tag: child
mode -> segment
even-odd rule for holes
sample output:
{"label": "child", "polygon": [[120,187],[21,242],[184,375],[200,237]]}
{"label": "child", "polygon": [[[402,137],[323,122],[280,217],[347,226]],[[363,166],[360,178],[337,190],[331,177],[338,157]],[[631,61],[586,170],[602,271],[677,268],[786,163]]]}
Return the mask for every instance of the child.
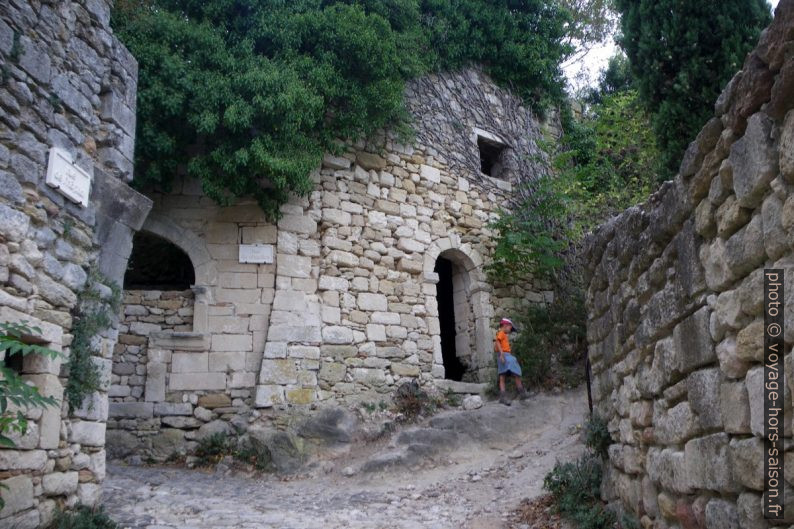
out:
{"label": "child", "polygon": [[499,402],[507,406],[511,405],[510,401],[507,397],[505,392],[506,378],[508,374],[513,374],[520,401],[524,400],[528,397],[526,391],[523,387],[521,377],[521,369],[515,356],[512,355],[508,335],[513,329],[513,324],[510,319],[504,318],[500,322],[500,329],[497,333],[494,343],[494,348],[498,355],[497,364],[498,368],[500,396]]}

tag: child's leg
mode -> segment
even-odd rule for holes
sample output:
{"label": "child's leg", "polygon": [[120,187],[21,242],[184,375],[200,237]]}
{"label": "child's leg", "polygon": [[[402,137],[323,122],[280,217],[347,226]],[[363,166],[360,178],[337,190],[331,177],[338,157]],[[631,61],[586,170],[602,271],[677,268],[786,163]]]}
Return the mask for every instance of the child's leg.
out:
{"label": "child's leg", "polygon": [[521,377],[517,375],[514,378],[519,397],[521,400],[525,400],[528,396],[526,391],[523,386]]}
{"label": "child's leg", "polygon": [[499,387],[500,393],[499,402],[505,405],[510,406],[510,401],[507,397],[505,389],[506,381],[506,375],[501,374],[503,375],[499,375]]}

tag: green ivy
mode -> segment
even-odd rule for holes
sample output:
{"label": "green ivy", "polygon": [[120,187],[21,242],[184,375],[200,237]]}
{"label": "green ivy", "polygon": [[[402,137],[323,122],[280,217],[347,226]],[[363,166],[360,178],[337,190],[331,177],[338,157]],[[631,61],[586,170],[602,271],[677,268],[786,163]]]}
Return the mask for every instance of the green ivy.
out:
{"label": "green ivy", "polygon": [[[112,325],[112,315],[120,311],[122,295],[120,286],[111,281],[96,270],[92,269],[85,287],[79,294],[74,313],[72,332],[73,337],[70,349],[69,375],[65,392],[71,412],[81,407],[86,397],[101,388],[101,374],[96,364],[92,361],[92,357],[98,354],[97,348],[97,339],[103,331],[107,330]],[[104,285],[110,289],[110,295],[102,298],[98,285]]]}
{"label": "green ivy", "polygon": [[230,204],[236,197],[253,196],[270,217],[278,217],[280,205],[292,194],[306,195],[313,187],[309,174],[319,166],[323,153],[339,151],[339,140],[359,140],[387,127],[405,133],[410,122],[403,101],[405,81],[431,71],[456,69],[479,63],[499,83],[510,88],[538,110],[550,103],[559,103],[563,97],[561,62],[572,50],[564,41],[569,15],[557,2],[496,0],[292,0],[288,2],[264,2],[257,0],[118,0],[111,20],[116,32],[139,62],[139,80],[135,186],[168,191],[175,179],[185,174],[199,179],[206,194],[220,204]]}

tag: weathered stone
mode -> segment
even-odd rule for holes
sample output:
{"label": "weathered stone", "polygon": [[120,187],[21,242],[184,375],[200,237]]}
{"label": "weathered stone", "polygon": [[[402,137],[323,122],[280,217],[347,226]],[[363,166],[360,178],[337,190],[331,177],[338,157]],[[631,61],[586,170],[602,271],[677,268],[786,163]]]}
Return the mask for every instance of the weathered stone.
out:
{"label": "weathered stone", "polygon": [[688,441],[685,446],[686,473],[689,486],[696,489],[706,489],[721,492],[732,492],[737,490],[730,467],[724,463],[729,458],[728,446],[729,440],[726,433],[716,433]]}
{"label": "weathered stone", "polygon": [[386,296],[379,294],[368,293],[360,293],[357,298],[357,305],[360,310],[369,311],[377,311],[384,312],[388,309],[388,305]]}
{"label": "weathered stone", "polygon": [[182,403],[161,402],[154,404],[154,416],[189,416],[193,414],[193,406],[190,402]]}
{"label": "weathered stone", "polygon": [[256,387],[255,406],[259,408],[268,408],[285,401],[284,390],[283,386],[273,385],[261,385]]}
{"label": "weathered stone", "polygon": [[790,184],[794,183],[794,109],[786,115],[784,123],[781,128],[779,151],[779,166],[781,175],[786,182]]}
{"label": "weathered stone", "polygon": [[706,518],[706,529],[739,529],[739,519],[737,510],[735,505],[728,501],[720,499],[712,499],[707,505],[705,510]]}
{"label": "weathered stone", "polygon": [[736,382],[723,382],[720,387],[720,412],[722,419],[724,430],[729,433],[745,434],[750,433],[750,407],[748,393],[743,380]]}
{"label": "weathered stone", "polygon": [[190,429],[195,429],[202,425],[202,422],[193,417],[179,416],[166,416],[161,419],[162,425],[181,430]]}
{"label": "weathered stone", "polygon": [[278,223],[278,229],[301,234],[312,234],[316,232],[317,228],[317,224],[311,217],[300,215],[289,214],[282,216]]}
{"label": "weathered stone", "polygon": [[755,437],[751,437],[746,439],[732,439],[730,443],[730,465],[732,469],[735,480],[746,488],[763,491],[765,485],[763,472],[765,455],[764,442],[759,438]]}
{"label": "weathered stone", "polygon": [[120,417],[139,418],[151,418],[153,415],[153,404],[149,402],[111,402],[109,409],[109,416],[116,418]]}
{"label": "weathered stone", "polygon": [[42,488],[45,495],[52,496],[67,495],[76,492],[78,484],[78,472],[57,472],[53,473],[45,474],[42,479]]}
{"label": "weathered stone", "polygon": [[210,394],[202,395],[198,397],[197,405],[204,408],[211,409],[226,407],[231,406],[231,399],[227,394],[221,393],[212,393]]}
{"label": "weathered stone", "polygon": [[647,451],[646,468],[649,478],[660,485],[665,489],[687,494],[691,492],[691,490],[687,476],[687,466],[684,452],[675,450],[668,448],[661,450],[657,447],[652,447]]}
{"label": "weathered stone", "polygon": [[328,344],[349,344],[353,342],[353,332],[350,328],[342,326],[327,326],[322,329],[323,341]]}
{"label": "weathered stone", "polygon": [[718,368],[698,370],[690,374],[687,380],[687,390],[689,403],[693,411],[697,414],[700,425],[706,430],[722,427],[722,419],[720,407],[720,388],[721,376]]}
{"label": "weathered stone", "polygon": [[199,429],[196,435],[197,440],[203,439],[209,436],[220,434],[227,435],[233,435],[233,428],[228,422],[220,420],[216,420],[202,425]]}
{"label": "weathered stone", "polygon": [[325,444],[348,443],[352,441],[358,422],[354,414],[342,408],[334,407],[328,407],[312,415],[301,424],[297,429],[297,434],[302,437],[319,441]]}
{"label": "weathered stone", "polygon": [[4,501],[4,505],[0,513],[0,519],[4,519],[19,512],[32,508],[34,503],[34,490],[32,481],[30,476],[24,475],[20,475],[3,480],[0,489],[0,497]]}
{"label": "weathered stone", "polygon": [[763,516],[763,511],[761,495],[748,492],[744,492],[738,496],[736,505],[740,529],[767,529],[768,525]]}
{"label": "weathered stone", "polygon": [[770,118],[762,113],[756,113],[747,120],[747,128],[743,137],[734,143],[731,150],[729,159],[733,167],[733,183],[738,202],[744,207],[754,208],[758,206],[772,179],[776,176],[778,169],[778,157],[774,149],[771,133],[773,124]]}
{"label": "weathered stone", "polygon": [[105,431],[106,427],[105,423],[83,421],[72,423],[70,441],[89,446],[104,446],[105,442]]}
{"label": "weathered stone", "polygon": [[682,402],[665,412],[655,419],[654,435],[657,442],[663,444],[680,444],[698,433],[701,429],[699,419],[693,412],[690,406],[689,402]]}
{"label": "weathered stone", "polygon": [[[749,370],[745,379],[750,405],[750,423],[751,431],[754,435],[763,436],[766,417],[765,406],[765,387],[774,390],[782,391],[783,395],[782,398],[784,405],[783,410],[776,410],[776,415],[782,419],[784,414],[791,418],[791,400],[790,391],[787,385],[783,384],[783,376],[781,372],[778,378],[767,383],[764,376],[764,366],[756,366]],[[790,436],[792,428],[791,421],[783,421],[783,430],[786,437]]]}
{"label": "weathered stone", "polygon": [[685,319],[675,327],[673,334],[675,349],[679,357],[679,370],[683,373],[687,373],[692,370],[716,360],[715,348],[710,336],[709,327],[709,311],[707,307],[703,307]]}
{"label": "weathered stone", "polygon": [[366,170],[380,170],[386,168],[386,160],[379,155],[361,151],[356,153],[356,163]]}

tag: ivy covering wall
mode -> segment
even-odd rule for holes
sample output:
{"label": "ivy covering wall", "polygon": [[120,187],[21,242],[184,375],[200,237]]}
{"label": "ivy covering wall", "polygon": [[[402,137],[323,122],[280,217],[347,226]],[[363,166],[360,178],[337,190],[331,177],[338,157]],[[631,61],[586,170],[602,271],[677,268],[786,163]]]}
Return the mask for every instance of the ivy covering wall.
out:
{"label": "ivy covering wall", "polygon": [[410,135],[408,117],[402,101],[405,81],[431,71],[456,69],[472,63],[480,63],[497,82],[510,88],[538,110],[564,99],[560,62],[572,51],[564,39],[569,15],[558,3],[539,0],[302,0],[280,1],[244,0],[118,0],[113,17],[114,29],[139,62],[138,120],[135,185],[142,189],[159,188],[167,191],[174,179],[184,174],[200,179],[205,193],[222,204],[241,196],[253,196],[272,218],[291,193],[306,194],[311,190],[310,172],[317,167],[324,152],[334,150],[339,139],[361,139],[386,126]]}

